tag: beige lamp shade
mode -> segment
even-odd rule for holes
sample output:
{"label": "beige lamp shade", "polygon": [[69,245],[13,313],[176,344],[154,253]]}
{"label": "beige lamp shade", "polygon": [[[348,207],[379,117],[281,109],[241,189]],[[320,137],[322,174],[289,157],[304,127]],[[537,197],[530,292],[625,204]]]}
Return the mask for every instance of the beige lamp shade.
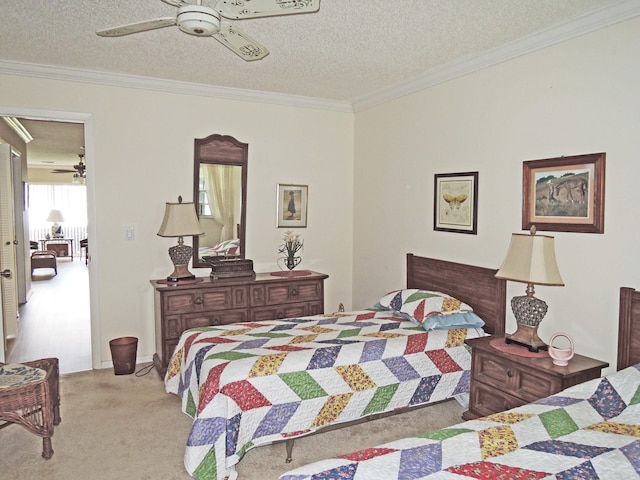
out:
{"label": "beige lamp shade", "polygon": [[168,203],[167,201],[163,220],[157,235],[163,237],[180,237],[185,236],[200,235],[204,233],[199,223],[194,204],[193,202],[185,203]]}
{"label": "beige lamp shade", "polygon": [[182,197],[178,196],[178,203],[166,203],[165,214],[161,225],[157,235],[163,237],[178,237],[178,245],[169,248],[169,255],[174,265],[174,272],[166,278],[168,282],[178,282],[186,280],[194,280],[195,276],[188,271],[188,264],[193,252],[193,247],[183,244],[183,236],[187,236],[200,235],[204,233],[201,229],[193,202],[187,203],[182,203]]}
{"label": "beige lamp shade", "polygon": [[64,222],[64,218],[60,210],[54,209],[52,209],[49,213],[47,218],[46,221],[47,222],[59,223]]}
{"label": "beige lamp shade", "polygon": [[520,234],[514,233],[512,236],[510,246],[502,265],[495,276],[503,279],[531,284],[558,286],[564,286],[556,261],[554,242],[554,237],[543,235]]}

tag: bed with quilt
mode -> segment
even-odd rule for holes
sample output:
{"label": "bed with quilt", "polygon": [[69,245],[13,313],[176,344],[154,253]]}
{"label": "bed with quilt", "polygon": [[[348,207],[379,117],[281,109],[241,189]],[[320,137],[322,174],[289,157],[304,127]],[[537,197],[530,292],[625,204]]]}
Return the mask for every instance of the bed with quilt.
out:
{"label": "bed with quilt", "polygon": [[[182,411],[194,419],[185,454],[185,466],[189,474],[198,479],[236,478],[234,466],[250,448],[279,441],[287,441],[290,456],[292,439],[365,418],[438,402],[468,392],[471,356],[463,340],[504,329],[504,282],[492,277],[496,271],[407,255],[407,288],[384,294],[371,309],[305,317],[215,326],[189,330],[183,333],[169,365],[165,378],[166,390],[182,398]],[[476,289],[460,288],[455,284],[471,273],[475,275]]]}
{"label": "bed with quilt", "polygon": [[640,292],[627,288],[621,289],[618,358],[618,372],[571,387],[559,393],[524,406],[475,420],[318,462],[292,470],[280,476],[279,480],[318,480],[339,479],[343,480],[414,479],[579,479],[628,479],[640,477],[640,351],[637,347],[640,340]]}

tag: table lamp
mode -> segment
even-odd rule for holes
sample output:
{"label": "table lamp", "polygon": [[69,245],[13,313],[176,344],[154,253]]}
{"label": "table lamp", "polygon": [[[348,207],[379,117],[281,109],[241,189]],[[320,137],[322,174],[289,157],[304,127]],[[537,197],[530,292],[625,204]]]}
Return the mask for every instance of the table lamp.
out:
{"label": "table lamp", "polygon": [[532,353],[547,349],[547,345],[539,338],[537,331],[539,325],[547,312],[548,306],[544,301],[534,296],[534,285],[564,286],[556,262],[554,243],[554,237],[545,235],[535,235],[535,225],[529,234],[512,234],[511,242],[506,256],[495,277],[527,284],[526,295],[513,297],[510,303],[518,326],[515,333],[506,335],[506,344],[513,343],[527,347]]}
{"label": "table lamp", "polygon": [[51,238],[63,238],[64,236],[60,223],[64,222],[64,218],[60,210],[52,209],[49,213],[46,222],[52,222],[51,231]]}
{"label": "table lamp", "polygon": [[193,250],[191,246],[183,245],[183,236],[191,236],[204,234],[200,226],[193,201],[186,203],[182,203],[182,197],[178,196],[178,203],[166,203],[165,214],[161,225],[157,235],[163,237],[178,237],[178,245],[169,248],[169,255],[174,265],[174,270],[172,274],[166,278],[168,282],[178,282],[182,280],[191,280],[195,279],[195,275],[191,274],[188,269],[188,265],[189,261],[192,257]]}

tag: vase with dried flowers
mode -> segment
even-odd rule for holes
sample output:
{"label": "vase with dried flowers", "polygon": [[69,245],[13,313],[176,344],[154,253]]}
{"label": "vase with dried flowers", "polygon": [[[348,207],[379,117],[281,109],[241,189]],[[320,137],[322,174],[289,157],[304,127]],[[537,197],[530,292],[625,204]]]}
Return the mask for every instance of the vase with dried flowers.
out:
{"label": "vase with dried flowers", "polygon": [[299,234],[295,234],[291,231],[287,231],[283,237],[284,243],[279,247],[278,252],[284,255],[284,257],[280,257],[278,260],[282,259],[286,267],[291,271],[301,263],[301,257],[296,254],[303,248],[303,240]]}

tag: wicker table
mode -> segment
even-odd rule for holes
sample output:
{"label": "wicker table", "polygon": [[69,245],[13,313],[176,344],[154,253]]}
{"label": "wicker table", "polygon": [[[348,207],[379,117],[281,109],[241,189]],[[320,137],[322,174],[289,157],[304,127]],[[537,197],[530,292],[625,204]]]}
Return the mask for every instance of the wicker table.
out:
{"label": "wicker table", "polygon": [[50,358],[17,364],[0,364],[0,429],[12,424],[20,424],[30,432],[43,438],[43,446],[42,457],[48,459],[52,457],[53,453],[51,438],[54,432],[54,425],[60,424],[59,367],[57,358]]}

